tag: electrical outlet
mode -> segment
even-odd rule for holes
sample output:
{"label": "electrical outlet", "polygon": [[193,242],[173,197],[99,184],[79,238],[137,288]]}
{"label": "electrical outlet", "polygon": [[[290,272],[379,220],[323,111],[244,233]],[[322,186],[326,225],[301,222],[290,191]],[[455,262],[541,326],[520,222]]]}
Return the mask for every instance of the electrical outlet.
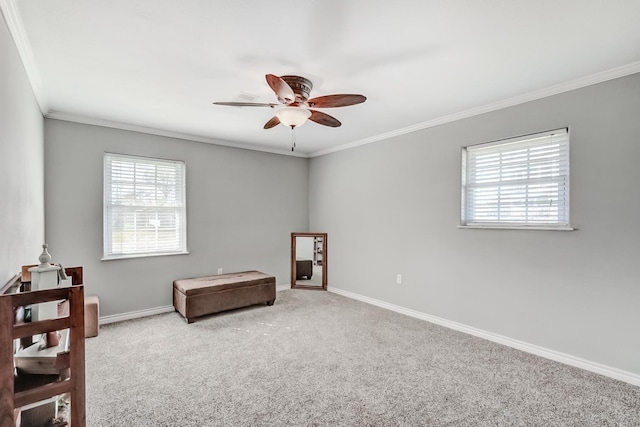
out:
{"label": "electrical outlet", "polygon": [[397,284],[402,284],[402,274],[397,274],[396,280]]}
{"label": "electrical outlet", "polygon": [[217,274],[223,274],[223,268],[218,268],[217,270]]}

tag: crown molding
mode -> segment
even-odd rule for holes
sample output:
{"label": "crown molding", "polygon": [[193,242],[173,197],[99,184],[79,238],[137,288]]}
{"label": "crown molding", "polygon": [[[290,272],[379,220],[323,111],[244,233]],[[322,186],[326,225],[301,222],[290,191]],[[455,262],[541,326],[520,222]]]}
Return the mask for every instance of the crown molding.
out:
{"label": "crown molding", "polygon": [[270,153],[295,157],[306,158],[310,157],[307,153],[293,152],[250,144],[234,143],[217,139],[172,131],[148,127],[132,124],[101,119],[52,110],[45,114],[45,118],[110,128],[135,132],[178,139],[229,147]]}
{"label": "crown molding", "polygon": [[54,111],[50,111],[42,80],[37,68],[30,43],[22,22],[15,0],[0,0],[0,10],[15,44],[31,85],[35,98],[44,117],[144,133],[238,148],[304,158],[312,158],[361,146],[467,118],[521,104],[640,72],[640,61],[625,65],[536,91],[466,110],[413,125],[330,148],[313,152],[309,154],[269,148],[251,144],[234,143],[206,137],[193,135],[98,119]]}
{"label": "crown molding", "polygon": [[[263,146],[227,142],[216,139],[123,123],[52,111],[43,115],[48,118],[100,126],[133,131],[137,132],[226,146],[238,148],[304,158],[312,158],[361,146],[452,122],[544,98],[634,74],[640,73],[640,61],[632,63],[560,84],[528,93],[459,112],[363,139],[308,154],[268,148]],[[0,2],[12,0],[0,0]]]}
{"label": "crown molding", "polygon": [[36,66],[31,46],[27,35],[22,23],[18,9],[14,0],[0,0],[0,9],[22,62],[36,100],[43,116],[48,112],[48,101],[45,94],[41,77]]}
{"label": "crown molding", "polygon": [[490,112],[536,100],[600,83],[640,72],[640,61],[629,64],[567,82],[525,94],[495,102],[431,120],[385,133],[359,140],[339,146],[318,151],[309,154],[310,159],[316,157],[353,148],[433,127]]}

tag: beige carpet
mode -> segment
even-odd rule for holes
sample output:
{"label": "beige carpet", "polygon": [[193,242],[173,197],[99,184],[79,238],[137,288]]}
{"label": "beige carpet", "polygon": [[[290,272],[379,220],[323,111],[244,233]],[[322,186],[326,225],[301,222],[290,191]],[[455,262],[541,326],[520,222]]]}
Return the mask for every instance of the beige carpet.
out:
{"label": "beige carpet", "polygon": [[302,279],[297,279],[296,282],[297,285],[306,286],[322,286],[322,265],[314,265],[312,268],[312,275],[311,279],[304,278]]}
{"label": "beige carpet", "polygon": [[254,307],[206,317],[188,326],[176,312],[103,326],[98,337],[87,340],[87,426],[121,426],[543,426],[640,426],[640,388],[630,385],[330,293],[304,290],[279,291],[275,305]]}

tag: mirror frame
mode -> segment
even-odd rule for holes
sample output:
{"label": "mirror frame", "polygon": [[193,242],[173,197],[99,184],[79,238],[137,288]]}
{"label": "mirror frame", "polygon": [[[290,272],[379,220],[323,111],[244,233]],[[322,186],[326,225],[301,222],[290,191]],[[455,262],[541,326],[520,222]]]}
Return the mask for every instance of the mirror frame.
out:
{"label": "mirror frame", "polygon": [[[327,233],[297,232],[291,232],[291,289],[304,289],[327,290]],[[322,285],[296,285],[296,279],[297,272],[296,269],[296,237],[323,237],[322,252]]]}

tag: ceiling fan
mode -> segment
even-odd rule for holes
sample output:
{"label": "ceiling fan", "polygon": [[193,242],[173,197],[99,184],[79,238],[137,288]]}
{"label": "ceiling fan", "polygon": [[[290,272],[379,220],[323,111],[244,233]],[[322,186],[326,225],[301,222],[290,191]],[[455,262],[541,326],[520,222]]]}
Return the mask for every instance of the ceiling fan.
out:
{"label": "ceiling fan", "polygon": [[366,100],[366,96],[355,94],[339,94],[322,96],[308,99],[313,86],[311,81],[303,77],[290,75],[278,77],[272,74],[266,74],[267,82],[276,95],[279,103],[227,102],[214,102],[213,104],[219,105],[243,107],[270,107],[276,110],[275,116],[264,125],[264,129],[269,129],[282,124],[292,129],[305,123],[307,119],[322,125],[333,127],[341,127],[341,122],[335,118],[323,112],[315,110],[315,108],[328,108],[349,106],[361,103]]}

